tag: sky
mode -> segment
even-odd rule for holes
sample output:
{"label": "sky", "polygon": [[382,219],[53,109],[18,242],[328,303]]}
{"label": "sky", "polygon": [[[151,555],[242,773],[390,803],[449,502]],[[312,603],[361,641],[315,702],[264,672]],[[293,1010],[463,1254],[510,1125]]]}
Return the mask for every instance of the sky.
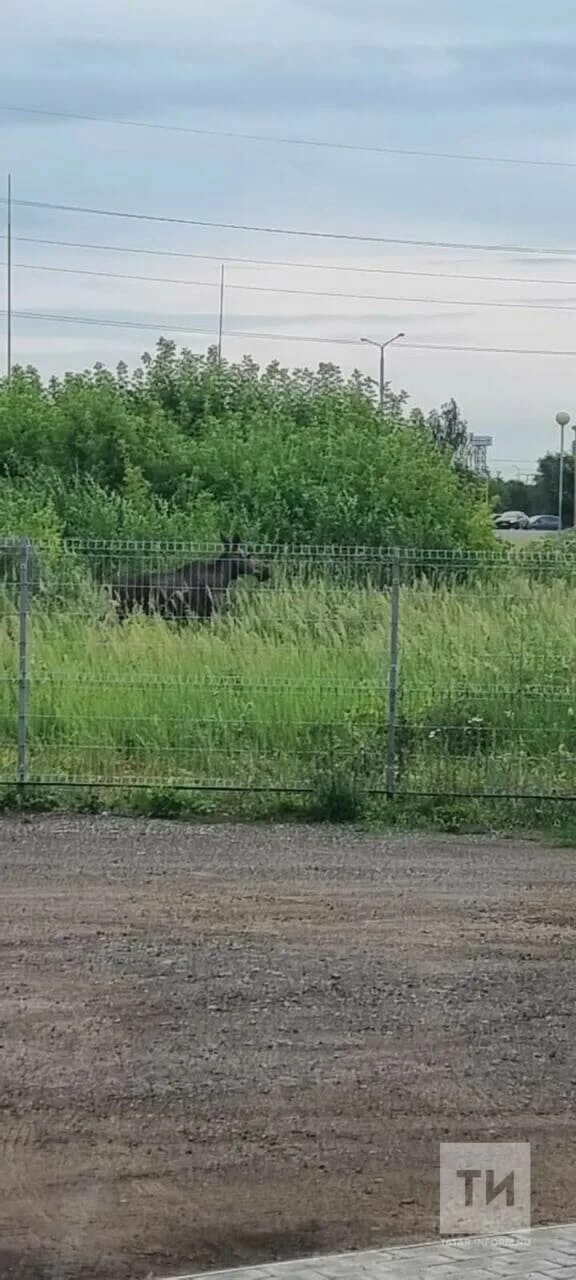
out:
{"label": "sky", "polygon": [[[217,328],[220,262],[225,261],[225,356],[302,366],[327,359],[376,376],[378,353],[358,340],[406,334],[388,353],[387,376],[425,410],[455,396],[476,433],[493,435],[492,467],[508,475],[525,475],[545,450],[557,448],[556,412],[562,408],[576,417],[576,358],[429,348],[494,347],[576,351],[576,133],[576,15],[563,0],[483,0],[482,6],[448,0],[213,0],[141,0],[133,9],[106,0],[78,5],[76,0],[4,0],[0,16],[0,175],[13,174],[13,361],[35,364],[44,375],[123,359],[133,365],[161,332],[199,352],[214,340]],[[22,200],[190,220],[190,225],[29,207]],[[332,233],[333,239],[201,226],[198,221]],[[336,143],[318,147],[217,136],[230,132]],[[510,163],[382,153],[370,148],[501,158]],[[493,251],[384,243],[396,240],[503,246]],[[105,122],[67,119],[65,113],[96,117]]]}

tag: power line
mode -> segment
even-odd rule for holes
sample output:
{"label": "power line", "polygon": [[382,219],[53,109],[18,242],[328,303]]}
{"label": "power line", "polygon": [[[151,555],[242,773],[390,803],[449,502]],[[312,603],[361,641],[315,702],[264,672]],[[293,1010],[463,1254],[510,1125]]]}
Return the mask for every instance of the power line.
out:
{"label": "power line", "polygon": [[576,162],[498,156],[390,147],[287,136],[277,136],[235,131],[202,128],[193,126],[173,125],[113,118],[0,103],[0,110],[16,114],[37,116],[163,132],[167,132],[218,139],[240,140],[275,145],[283,145],[340,151],[412,158],[435,159],[474,163],[574,170]]}
{"label": "power line", "polygon": [[[335,291],[309,290],[271,286],[228,283],[227,290],[268,293],[318,298],[343,299],[419,305],[474,307],[493,309],[533,310],[572,313],[576,312],[576,307],[551,304],[491,301],[467,299],[413,298],[367,294],[357,294]],[[171,277],[161,277],[110,272],[105,271],[16,262],[14,268],[78,275],[105,279],[174,284],[179,286],[217,289],[221,286],[215,281],[184,280]],[[0,266],[8,265],[0,261]]]}
{"label": "power line", "polygon": [[[215,317],[214,329],[184,325],[165,324],[161,322],[127,321],[110,318],[86,317],[56,313],[46,313],[34,311],[14,311],[12,315],[20,318],[67,323],[74,323],[117,328],[125,328],[152,331],[157,333],[161,331],[206,336],[211,336],[218,325]],[[354,338],[320,337],[305,335],[278,334],[271,332],[260,332],[229,329],[222,332],[224,337],[244,337],[272,339],[352,346],[360,345],[359,340]]]}
{"label": "power line", "polygon": [[77,248],[99,251],[125,253],[181,259],[187,259],[244,265],[271,266],[299,269],[346,272],[356,274],[373,274],[435,279],[449,279],[469,282],[474,281],[487,282],[570,287],[576,287],[576,280],[553,280],[542,278],[460,273],[420,271],[391,268],[354,266],[334,263],[302,262],[244,257],[233,257],[220,254],[205,254],[128,246],[21,236],[12,236],[13,242],[45,245],[54,247]]}
{"label": "power line", "polygon": [[[13,316],[24,319],[37,320],[60,323],[69,323],[132,329],[212,336],[214,331],[210,328],[167,324],[160,322],[127,321],[110,318],[91,317],[31,311],[13,311]],[[469,353],[551,357],[576,357],[576,350],[562,349],[535,349],[489,346],[402,342],[402,350],[425,350]],[[325,345],[362,346],[359,338],[342,338],[331,336],[322,336],[228,329],[223,332],[223,337],[254,338],[279,341],[311,343]],[[2,314],[6,315],[6,309],[2,309]]]}
{"label": "power line", "polygon": [[[409,247],[429,247],[447,249],[544,255],[576,255],[576,248],[557,248],[428,240],[418,240],[339,232],[331,232],[194,219],[162,215],[154,215],[137,212],[114,210],[44,201],[19,199],[11,203],[22,207],[79,214],[150,222],[154,223],[240,231],[256,233],[373,244],[399,245]],[[0,198],[0,203],[6,203],[5,198]]]}

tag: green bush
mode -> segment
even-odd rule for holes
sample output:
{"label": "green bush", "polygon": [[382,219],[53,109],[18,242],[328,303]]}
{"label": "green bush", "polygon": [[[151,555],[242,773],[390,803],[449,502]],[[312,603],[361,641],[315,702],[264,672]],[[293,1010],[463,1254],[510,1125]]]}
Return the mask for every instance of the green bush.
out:
{"label": "green bush", "polygon": [[487,505],[481,489],[463,476],[448,449],[439,446],[422,416],[404,417],[404,397],[389,396],[385,421],[376,410],[370,382],[356,373],[346,380],[334,365],[290,372],[275,364],[262,371],[250,360],[220,366],[213,358],[177,352],[172,343],[161,340],[155,357],[146,357],[131,377],[121,364],[115,374],[100,367],[43,383],[34,369],[15,369],[10,386],[0,382],[0,535],[27,532],[31,537],[215,541],[221,532],[237,530],[246,541],[377,546],[395,544],[420,548],[480,549],[493,545]]}

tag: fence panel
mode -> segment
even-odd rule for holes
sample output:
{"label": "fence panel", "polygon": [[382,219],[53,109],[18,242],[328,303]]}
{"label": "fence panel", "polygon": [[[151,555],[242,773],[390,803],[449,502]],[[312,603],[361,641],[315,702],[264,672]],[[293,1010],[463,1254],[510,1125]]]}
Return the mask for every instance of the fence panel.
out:
{"label": "fence panel", "polygon": [[398,713],[397,794],[576,797],[576,550],[557,542],[554,547],[480,554],[404,552],[402,565],[400,690]]}
{"label": "fence panel", "polygon": [[23,719],[22,648],[23,644],[21,588],[20,584],[23,544],[22,540],[10,537],[0,537],[0,784],[12,786],[22,778],[25,763],[22,739],[25,723]]}
{"label": "fence panel", "polygon": [[36,547],[41,567],[38,586],[31,599],[28,764],[30,781],[100,785],[315,790],[337,778],[381,790],[385,789],[387,732],[387,656],[390,621],[391,553],[355,548],[262,546],[249,549],[193,546],[183,544],[70,542],[56,553]]}
{"label": "fence panel", "polygon": [[30,544],[27,538],[22,538],[19,543],[18,556],[18,732],[17,758],[18,782],[21,787],[28,781],[28,761],[27,746],[29,711],[29,611],[30,585]]}
{"label": "fence panel", "polygon": [[486,555],[329,547],[202,547],[179,543],[74,541],[64,545],[0,538],[0,783],[313,791],[336,783],[390,796],[453,795],[576,797],[576,552],[561,540],[524,553],[506,546]]}

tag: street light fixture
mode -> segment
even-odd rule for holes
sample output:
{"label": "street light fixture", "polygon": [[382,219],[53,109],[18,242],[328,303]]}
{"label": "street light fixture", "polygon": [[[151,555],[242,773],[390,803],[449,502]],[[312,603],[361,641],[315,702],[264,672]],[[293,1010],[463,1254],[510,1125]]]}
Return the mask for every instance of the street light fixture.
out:
{"label": "street light fixture", "polygon": [[384,409],[385,379],[385,349],[400,339],[406,337],[405,332],[399,332],[391,338],[383,342],[379,342],[370,338],[363,337],[359,340],[363,343],[374,346],[380,351],[379,380],[379,409],[382,416]]}
{"label": "street light fixture", "polygon": [[563,411],[556,413],[556,421],[560,428],[560,446],[559,469],[558,521],[559,521],[559,529],[561,532],[563,525],[563,486],[564,482],[565,430],[566,426],[570,423],[570,414]]}

